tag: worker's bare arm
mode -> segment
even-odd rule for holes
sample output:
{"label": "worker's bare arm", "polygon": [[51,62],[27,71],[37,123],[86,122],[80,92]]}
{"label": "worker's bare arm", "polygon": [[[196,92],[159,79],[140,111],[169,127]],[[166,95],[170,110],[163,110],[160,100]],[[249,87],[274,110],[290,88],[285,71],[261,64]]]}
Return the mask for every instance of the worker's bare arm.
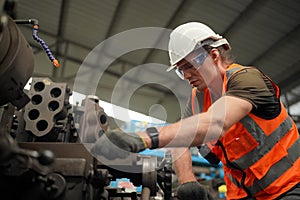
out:
{"label": "worker's bare arm", "polygon": [[[230,128],[234,124],[238,122],[250,112],[252,108],[252,104],[245,100],[236,97],[230,96],[223,96],[212,105],[207,112],[192,116],[188,118],[183,119],[178,122],[168,126],[163,127],[159,129],[159,147],[167,146],[174,147],[183,146],[187,147],[192,146],[197,146],[203,143],[216,140]],[[151,139],[143,132],[139,133],[145,140],[148,147],[151,147]]]}

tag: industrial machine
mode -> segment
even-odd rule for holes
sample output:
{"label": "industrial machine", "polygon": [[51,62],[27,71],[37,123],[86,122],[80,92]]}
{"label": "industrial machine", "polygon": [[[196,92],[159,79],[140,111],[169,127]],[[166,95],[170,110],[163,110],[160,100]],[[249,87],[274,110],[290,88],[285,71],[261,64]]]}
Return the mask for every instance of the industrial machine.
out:
{"label": "industrial machine", "polygon": [[[42,47],[55,67],[60,65],[52,54],[46,43],[38,35],[39,26],[37,19],[21,20],[13,20],[4,9],[5,1],[0,1],[0,124],[0,195],[10,200],[39,200],[43,199],[50,200],[94,200],[103,199],[103,200],[124,198],[135,199],[148,199],[160,195],[162,199],[171,199],[171,184],[172,170],[170,153],[167,152],[163,159],[159,160],[156,156],[142,155],[138,154],[124,161],[118,161],[116,165],[109,165],[102,163],[88,151],[88,147],[104,134],[109,127],[109,119],[104,110],[99,105],[99,98],[91,95],[82,101],[80,105],[73,106],[68,102],[72,92],[66,83],[57,83],[46,77],[32,77],[34,66],[32,49],[18,28],[18,24],[27,24],[33,27],[33,37]],[[110,184],[120,178],[128,178],[133,186],[134,190],[128,190],[126,184],[121,187]],[[32,76],[31,89],[26,93],[23,88]],[[135,190],[138,186],[142,190]]]}

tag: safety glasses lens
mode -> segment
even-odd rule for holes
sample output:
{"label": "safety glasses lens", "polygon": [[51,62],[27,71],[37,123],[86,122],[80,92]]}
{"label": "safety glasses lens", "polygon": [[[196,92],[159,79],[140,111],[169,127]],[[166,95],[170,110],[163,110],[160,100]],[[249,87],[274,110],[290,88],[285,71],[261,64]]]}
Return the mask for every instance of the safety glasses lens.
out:
{"label": "safety glasses lens", "polygon": [[205,60],[208,55],[208,53],[206,52],[202,53],[196,54],[198,55],[194,57],[196,58],[193,58],[193,60],[197,66],[194,66],[197,68],[204,63]]}
{"label": "safety glasses lens", "polygon": [[207,51],[206,51],[202,48],[201,48],[193,52],[197,54],[196,55],[190,54],[194,57],[191,58],[190,59],[188,55],[187,58],[184,58],[188,61],[188,65],[184,64],[179,67],[180,66],[176,66],[176,67],[175,71],[178,76],[183,80],[184,80],[184,73],[182,68],[186,69],[184,70],[190,69],[199,70],[203,64],[208,55]]}
{"label": "safety glasses lens", "polygon": [[183,71],[177,68],[176,67],[175,71],[178,76],[183,80],[184,80],[184,75]]}

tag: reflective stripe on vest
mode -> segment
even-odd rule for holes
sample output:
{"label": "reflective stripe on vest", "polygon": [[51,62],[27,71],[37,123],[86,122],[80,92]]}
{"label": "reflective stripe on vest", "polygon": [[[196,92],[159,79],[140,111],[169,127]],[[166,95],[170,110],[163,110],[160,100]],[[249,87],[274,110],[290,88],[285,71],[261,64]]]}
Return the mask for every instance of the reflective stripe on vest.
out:
{"label": "reflective stripe on vest", "polygon": [[[256,194],[267,187],[289,169],[299,157],[300,155],[300,150],[299,146],[300,144],[300,140],[298,137],[298,139],[288,150],[288,155],[284,157],[270,168],[270,169],[267,173],[261,180],[255,179],[253,184],[252,186],[248,186],[247,189],[254,195]],[[227,174],[227,177],[238,187],[242,187],[238,180],[234,178],[229,174]]]}
{"label": "reflective stripe on vest", "polygon": [[285,136],[292,127],[292,121],[289,116],[279,125],[277,129],[276,129],[268,136],[266,136],[262,129],[259,126],[250,116],[246,116],[240,121],[244,126],[247,130],[259,144],[256,148],[251,151],[244,156],[237,159],[231,162],[239,166],[243,170],[248,168],[255,163],[271,150],[274,146],[281,138]]}

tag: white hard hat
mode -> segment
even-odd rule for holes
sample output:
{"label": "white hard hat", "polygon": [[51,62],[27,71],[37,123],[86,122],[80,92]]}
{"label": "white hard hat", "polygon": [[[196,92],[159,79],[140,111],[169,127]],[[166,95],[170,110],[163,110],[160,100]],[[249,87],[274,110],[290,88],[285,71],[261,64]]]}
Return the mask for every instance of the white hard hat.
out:
{"label": "white hard hat", "polygon": [[229,50],[230,46],[227,40],[218,34],[215,33],[211,28],[204,24],[199,22],[190,22],[179,26],[175,29],[174,29],[170,35],[169,46],[168,48],[171,66],[167,71],[172,70],[178,62],[184,58],[190,53],[199,45],[201,46],[206,45],[201,42],[211,38],[213,42],[209,43],[209,46],[213,47],[217,47],[222,45],[226,45]]}

